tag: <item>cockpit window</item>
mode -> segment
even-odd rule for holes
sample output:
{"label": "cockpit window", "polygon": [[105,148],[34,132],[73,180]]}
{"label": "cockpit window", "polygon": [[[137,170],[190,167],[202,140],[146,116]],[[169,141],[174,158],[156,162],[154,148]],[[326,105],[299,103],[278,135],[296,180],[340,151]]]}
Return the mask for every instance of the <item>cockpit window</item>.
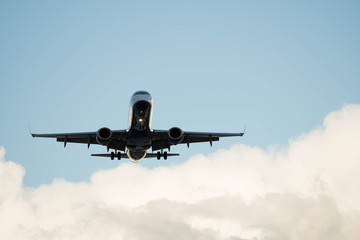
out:
{"label": "cockpit window", "polygon": [[137,93],[136,91],[134,95],[139,95],[137,94],[141,95],[139,94],[143,95],[142,94],[146,95],[150,95],[148,92],[144,91],[137,91]]}

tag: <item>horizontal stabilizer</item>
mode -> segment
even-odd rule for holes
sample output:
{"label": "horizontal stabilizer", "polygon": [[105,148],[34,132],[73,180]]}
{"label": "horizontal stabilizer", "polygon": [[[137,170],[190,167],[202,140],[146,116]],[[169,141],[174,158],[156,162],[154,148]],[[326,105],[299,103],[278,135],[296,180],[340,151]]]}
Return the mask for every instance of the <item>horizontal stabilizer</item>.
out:
{"label": "horizontal stabilizer", "polygon": [[[100,157],[107,157],[111,158],[111,154],[107,153],[105,154],[91,154],[91,156]],[[155,153],[146,153],[148,154],[144,157],[147,158],[157,158],[157,154]],[[167,155],[168,157],[173,156],[179,156],[179,154],[175,153],[167,153]],[[121,158],[130,158],[126,155],[128,154],[121,153]],[[116,159],[116,154],[115,157]]]}
{"label": "horizontal stabilizer", "polygon": [[[107,154],[91,154],[91,156],[100,157],[107,157],[111,158],[111,154],[105,153]],[[121,156],[121,158],[128,158],[128,156],[126,154],[122,153]],[[113,156],[116,158],[116,155]]]}
{"label": "horizontal stabilizer", "polygon": [[[144,158],[157,158],[157,154],[155,153],[147,153],[146,157]],[[175,153],[167,153],[168,158],[170,156],[179,156],[179,154]]]}

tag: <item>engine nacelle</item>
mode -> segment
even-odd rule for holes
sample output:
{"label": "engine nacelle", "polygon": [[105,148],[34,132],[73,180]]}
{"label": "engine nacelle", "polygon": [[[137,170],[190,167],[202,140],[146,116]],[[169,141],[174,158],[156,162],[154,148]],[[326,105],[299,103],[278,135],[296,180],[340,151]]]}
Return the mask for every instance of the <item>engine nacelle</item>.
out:
{"label": "engine nacelle", "polygon": [[184,133],[181,129],[177,127],[174,127],[168,130],[168,134],[169,140],[172,145],[176,145],[182,142],[182,141],[184,137]]}
{"label": "engine nacelle", "polygon": [[96,138],[97,142],[102,145],[108,145],[109,141],[110,141],[112,136],[112,132],[111,129],[104,127],[102,128],[101,128],[97,131]]}

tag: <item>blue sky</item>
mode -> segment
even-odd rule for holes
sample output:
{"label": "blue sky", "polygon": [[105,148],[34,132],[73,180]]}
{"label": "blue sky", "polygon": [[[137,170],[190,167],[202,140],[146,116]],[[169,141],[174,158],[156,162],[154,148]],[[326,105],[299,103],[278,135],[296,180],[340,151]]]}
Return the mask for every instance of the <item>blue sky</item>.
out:
{"label": "blue sky", "polygon": [[49,139],[31,139],[27,127],[38,133],[55,132],[94,131],[104,126],[114,129],[127,128],[129,100],[132,93],[140,88],[149,91],[154,99],[153,128],[162,129],[178,126],[185,130],[206,131],[241,131],[247,124],[247,132],[244,138],[223,139],[211,148],[206,144],[193,144],[188,151],[183,145],[172,149],[182,155],[167,161],[145,160],[138,163],[149,168],[182,163],[194,154],[207,154],[221,148],[228,148],[233,144],[240,143],[265,148],[272,145],[281,146],[286,145],[290,139],[321,124],[324,117],[329,112],[340,109],[345,103],[359,103],[360,22],[358,1],[290,1],[182,1],[174,4],[164,1],[137,1],[133,3],[117,1],[78,1],[65,4],[61,2],[21,2],[1,1],[0,6],[0,99],[2,105],[0,123],[0,145],[6,148],[6,158],[22,165],[26,170],[24,185],[31,186],[49,183],[55,178],[64,178],[70,181],[86,181],[95,170],[113,168],[121,163],[104,159],[91,158],[90,153],[103,153],[105,148],[93,146],[88,150],[86,146],[70,144],[65,150],[61,144]]}

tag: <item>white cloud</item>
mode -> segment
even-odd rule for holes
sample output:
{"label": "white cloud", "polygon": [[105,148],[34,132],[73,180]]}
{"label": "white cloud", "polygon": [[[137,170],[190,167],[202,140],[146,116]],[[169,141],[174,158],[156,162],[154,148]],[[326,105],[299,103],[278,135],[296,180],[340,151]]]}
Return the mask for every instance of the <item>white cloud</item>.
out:
{"label": "white cloud", "polygon": [[22,187],[22,180],[25,173],[23,167],[13,162],[4,160],[5,150],[0,147],[0,239],[177,239],[347,239],[358,239],[360,235],[360,193],[357,185],[360,181],[360,105],[346,105],[339,111],[331,113],[326,117],[322,126],[290,141],[288,146],[280,149],[272,147],[266,150],[241,144],[233,146],[228,150],[221,150],[209,156],[198,155],[177,166],[161,167],[151,170],[143,168],[140,164],[125,163],[114,169],[96,172],[91,178],[91,182],[73,183],[58,179],[51,184],[33,188]]}

